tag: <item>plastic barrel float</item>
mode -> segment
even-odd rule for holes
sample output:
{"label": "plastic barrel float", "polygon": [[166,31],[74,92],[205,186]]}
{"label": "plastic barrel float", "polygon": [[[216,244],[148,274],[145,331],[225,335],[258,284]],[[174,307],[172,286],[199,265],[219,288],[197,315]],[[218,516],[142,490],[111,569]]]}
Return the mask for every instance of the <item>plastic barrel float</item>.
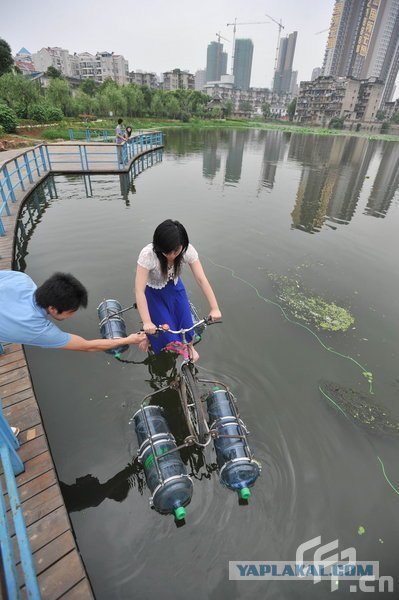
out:
{"label": "plastic barrel float", "polygon": [[176,443],[163,414],[163,409],[159,406],[151,405],[140,408],[134,415],[131,421],[136,433],[139,445],[138,458],[144,469],[147,484],[152,494],[150,501],[150,506],[162,514],[173,514],[178,522],[186,517],[186,512],[185,508],[191,500],[193,489],[193,484],[191,479],[187,474],[185,466],[177,449]]}
{"label": "plastic barrel float", "polygon": [[[123,338],[127,336],[125,323],[123,317],[121,316],[122,306],[116,299],[108,299],[101,302],[97,309],[100,322],[99,325],[101,334],[104,339],[114,339]],[[104,351],[118,358],[122,353],[128,349],[129,345],[122,345],[119,347]]]}
{"label": "plastic barrel float", "polygon": [[235,408],[233,396],[225,389],[216,389],[207,396],[207,408],[210,421],[210,429],[213,433],[214,446],[216,454],[220,480],[223,485],[232,490],[237,492],[240,498],[246,500],[252,495],[249,488],[253,486],[261,471],[261,464],[254,459],[246,439],[246,429]]}

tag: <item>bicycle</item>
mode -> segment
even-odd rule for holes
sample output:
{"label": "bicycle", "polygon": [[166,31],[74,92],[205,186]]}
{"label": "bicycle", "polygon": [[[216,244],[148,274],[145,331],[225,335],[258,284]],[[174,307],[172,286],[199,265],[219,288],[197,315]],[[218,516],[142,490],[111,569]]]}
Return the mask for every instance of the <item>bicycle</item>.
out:
{"label": "bicycle", "polygon": [[226,386],[220,382],[201,379],[197,378],[197,370],[190,354],[189,344],[186,338],[187,333],[215,323],[221,323],[221,321],[214,321],[208,318],[203,318],[188,328],[177,330],[173,330],[166,324],[157,327],[157,332],[161,334],[166,331],[177,335],[182,335],[182,342],[176,346],[177,353],[180,357],[176,376],[173,381],[146,396],[142,401],[141,405],[145,406],[148,399],[153,397],[154,395],[167,389],[173,389],[177,391],[179,395],[182,408],[190,435],[184,439],[184,445],[190,445],[194,444],[204,447],[209,444],[211,437],[211,433],[207,421],[207,417],[204,409],[199,386],[200,383],[207,383],[221,386],[227,390]]}

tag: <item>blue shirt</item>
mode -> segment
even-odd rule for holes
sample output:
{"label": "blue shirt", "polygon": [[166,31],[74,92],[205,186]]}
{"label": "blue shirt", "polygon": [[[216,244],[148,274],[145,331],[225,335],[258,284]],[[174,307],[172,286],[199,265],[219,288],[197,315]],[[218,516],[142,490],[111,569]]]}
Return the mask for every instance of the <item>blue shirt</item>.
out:
{"label": "blue shirt", "polygon": [[51,322],[45,309],[37,305],[34,294],[37,287],[29,276],[21,272],[0,270],[0,341],[5,342],[25,344],[47,348],[59,348],[64,346],[71,340],[71,334],[64,332]]}

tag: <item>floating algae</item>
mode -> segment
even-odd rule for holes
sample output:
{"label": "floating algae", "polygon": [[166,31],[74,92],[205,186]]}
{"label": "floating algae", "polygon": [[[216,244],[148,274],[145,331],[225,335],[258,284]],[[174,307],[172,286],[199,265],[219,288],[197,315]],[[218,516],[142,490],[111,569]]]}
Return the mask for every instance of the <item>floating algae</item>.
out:
{"label": "floating algae", "polygon": [[289,309],[293,316],[297,319],[305,322],[309,325],[315,326],[318,330],[339,331],[346,331],[354,323],[354,319],[348,310],[335,304],[334,302],[328,302],[320,296],[313,295],[306,291],[302,285],[296,280],[284,276],[280,277],[272,274],[269,274],[277,289],[278,298],[282,305]]}
{"label": "floating algae", "polygon": [[392,418],[388,409],[371,403],[371,398],[352,389],[344,387],[334,383],[328,382],[322,382],[319,388],[325,398],[329,400],[354,423],[361,426],[365,429],[374,433],[380,434],[399,435],[399,422]]}

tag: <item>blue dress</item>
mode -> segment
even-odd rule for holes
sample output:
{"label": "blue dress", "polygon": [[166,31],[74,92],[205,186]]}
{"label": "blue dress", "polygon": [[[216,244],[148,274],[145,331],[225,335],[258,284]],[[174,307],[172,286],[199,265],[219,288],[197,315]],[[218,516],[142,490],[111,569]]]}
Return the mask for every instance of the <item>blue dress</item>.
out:
{"label": "blue dress", "polygon": [[[178,330],[182,328],[190,328],[193,324],[193,317],[191,312],[189,300],[184,284],[179,277],[176,283],[173,280],[168,282],[163,288],[157,289],[146,286],[145,293],[149,311],[152,322],[156,325],[168,324],[172,330]],[[169,332],[160,332],[155,335],[148,335],[152,349],[155,353],[159,353],[165,346],[172,342],[181,341],[182,339],[181,335],[173,334]],[[194,335],[194,331],[186,333],[186,341],[190,342]]]}

